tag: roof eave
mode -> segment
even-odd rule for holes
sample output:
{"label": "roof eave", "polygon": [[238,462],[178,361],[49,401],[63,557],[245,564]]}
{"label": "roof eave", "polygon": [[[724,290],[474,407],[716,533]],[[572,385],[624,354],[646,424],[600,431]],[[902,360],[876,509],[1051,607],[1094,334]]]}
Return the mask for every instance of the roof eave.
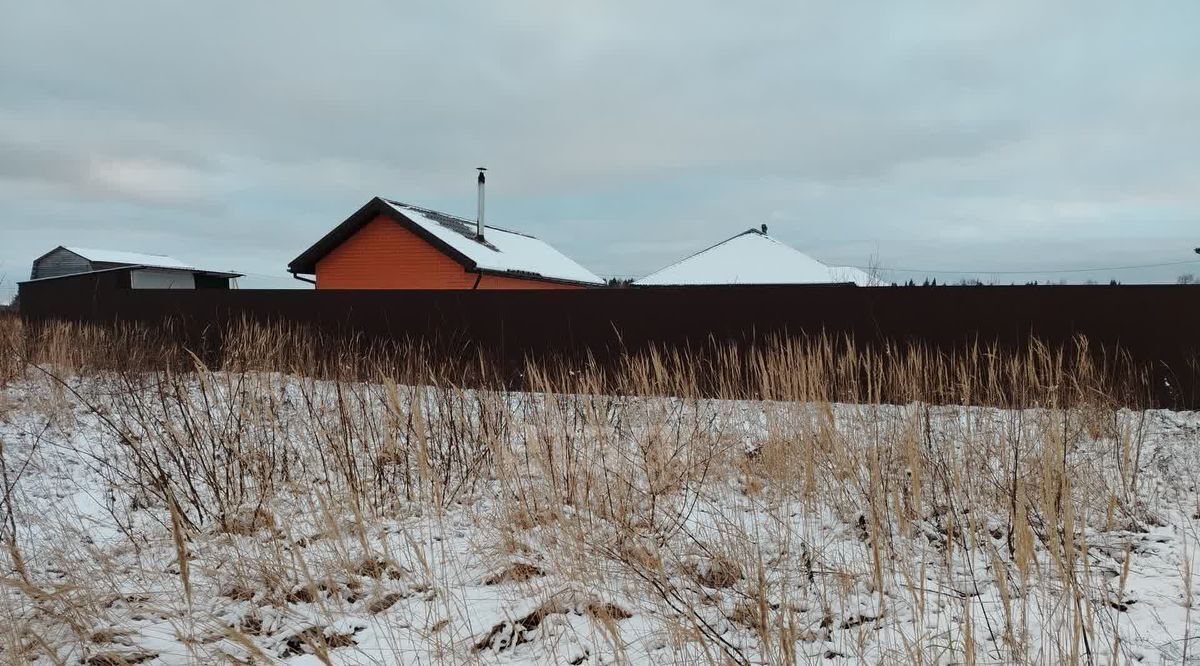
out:
{"label": "roof eave", "polygon": [[575,285],[589,287],[595,287],[604,286],[605,282],[599,279],[595,282],[566,278],[546,276],[538,273],[519,271],[493,269],[478,267],[472,271],[484,275],[490,275],[515,279],[520,279],[554,283],[558,284]]}
{"label": "roof eave", "polygon": [[112,268],[84,271],[44,277],[40,278],[32,278],[28,280],[18,281],[18,285],[56,280],[94,274],[114,272],[139,268],[138,266],[119,266]]}
{"label": "roof eave", "polygon": [[137,264],[128,264],[102,269],[31,279],[17,282],[17,285],[77,277],[94,274],[124,271],[145,270],[158,270],[184,272],[212,277],[229,278],[237,278],[244,277],[244,274],[232,272],[206,270],[191,268],[174,268]]}

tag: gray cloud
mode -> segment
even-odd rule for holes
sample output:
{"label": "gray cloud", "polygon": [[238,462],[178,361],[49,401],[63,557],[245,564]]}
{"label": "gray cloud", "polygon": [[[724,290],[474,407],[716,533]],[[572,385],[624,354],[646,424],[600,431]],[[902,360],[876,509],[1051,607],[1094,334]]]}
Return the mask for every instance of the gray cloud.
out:
{"label": "gray cloud", "polygon": [[[828,261],[928,268],[1070,268],[1186,260],[1200,215],[1200,89],[1194,85],[1200,49],[1191,32],[1200,21],[1200,5],[1183,0],[1146,6],[1100,2],[960,4],[890,7],[778,2],[755,6],[701,2],[348,3],[290,3],[288,10],[249,3],[150,3],[133,10],[49,0],[11,6],[0,29],[0,276],[9,283],[25,274],[31,258],[62,242],[180,253],[190,260],[277,276],[293,255],[375,193],[470,212],[472,166],[491,165],[495,219],[540,235],[602,273],[641,274],[749,226],[768,221],[775,234]],[[1164,270],[1122,272],[1124,279],[1170,279]]]}

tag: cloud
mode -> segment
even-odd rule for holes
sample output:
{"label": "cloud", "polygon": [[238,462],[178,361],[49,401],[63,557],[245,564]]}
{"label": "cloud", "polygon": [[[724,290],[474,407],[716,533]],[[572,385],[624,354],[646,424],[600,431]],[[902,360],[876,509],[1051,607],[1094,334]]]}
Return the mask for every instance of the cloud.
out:
{"label": "cloud", "polygon": [[0,135],[0,181],[27,184],[49,196],[83,200],[110,200],[150,206],[180,207],[193,208],[219,205],[218,186],[212,173],[194,163],[149,156],[141,157],[102,152],[84,145],[58,145],[54,143],[12,140]]}
{"label": "cloud", "polygon": [[128,249],[228,258],[280,273],[289,258],[376,193],[470,213],[473,166],[490,166],[494,219],[542,236],[603,273],[642,274],[762,221],[805,251],[841,264],[863,263],[873,254],[895,265],[1085,266],[1109,240],[1130,255],[1176,252],[1152,239],[1187,238],[1200,214],[1200,90],[1192,82],[1200,62],[1199,5],[1183,0],[1146,7],[1104,2],[946,4],[899,6],[774,2],[754,8],[718,2],[436,3],[291,3],[287,12],[251,2],[151,3],[134,12],[49,0],[10,7],[0,32],[0,271],[19,276],[32,257],[62,242],[129,245]]}
{"label": "cloud", "polygon": [[142,203],[169,203],[195,201],[199,189],[196,174],[192,171],[177,165],[151,159],[128,159],[95,158],[88,160],[83,182],[87,187],[105,195],[116,196]]}

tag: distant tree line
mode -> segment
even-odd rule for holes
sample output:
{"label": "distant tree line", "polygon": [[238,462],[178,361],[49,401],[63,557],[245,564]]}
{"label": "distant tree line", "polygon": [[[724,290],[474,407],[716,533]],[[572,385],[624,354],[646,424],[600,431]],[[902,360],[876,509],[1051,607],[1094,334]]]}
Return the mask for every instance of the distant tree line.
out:
{"label": "distant tree line", "polygon": [[[996,286],[1002,284],[997,280],[986,281],[976,278],[962,278],[956,282],[939,284],[936,278],[927,278],[920,283],[911,279],[903,283],[892,283],[892,286],[923,287],[954,286]],[[1025,286],[1059,286],[1073,284],[1068,280],[1064,279],[1057,281],[1044,281],[1034,280],[1021,283]],[[1081,284],[1088,285],[1098,285],[1102,283],[1090,278]],[[1111,286],[1121,285],[1121,282],[1112,278],[1107,284]],[[1191,280],[1184,282],[1181,275],[1180,284],[1192,284]],[[1016,285],[1016,282],[1009,282],[1008,285]],[[1193,281],[1195,276],[1190,276]]]}

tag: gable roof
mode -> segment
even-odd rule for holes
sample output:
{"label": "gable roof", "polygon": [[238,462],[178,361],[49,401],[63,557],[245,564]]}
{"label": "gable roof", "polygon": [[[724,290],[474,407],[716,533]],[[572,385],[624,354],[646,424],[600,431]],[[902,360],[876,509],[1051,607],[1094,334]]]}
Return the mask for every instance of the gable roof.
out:
{"label": "gable roof", "polygon": [[62,246],[62,248],[92,262],[142,266],[160,268],[185,269],[194,269],[194,267],[170,256],[85,248],[74,246]]}
{"label": "gable roof", "polygon": [[400,224],[460,264],[468,271],[580,284],[604,284],[603,280],[543,241],[531,236],[487,225],[484,240],[476,239],[474,221],[430,209],[375,197],[289,264],[288,268],[291,273],[315,274],[317,263],[361,228],[379,216],[384,216]]}
{"label": "gable roof", "polygon": [[641,286],[729,285],[738,284],[826,284],[842,283],[871,284],[871,279],[864,271],[850,267],[830,267],[769,236],[759,229],[750,229],[633,282]]}

